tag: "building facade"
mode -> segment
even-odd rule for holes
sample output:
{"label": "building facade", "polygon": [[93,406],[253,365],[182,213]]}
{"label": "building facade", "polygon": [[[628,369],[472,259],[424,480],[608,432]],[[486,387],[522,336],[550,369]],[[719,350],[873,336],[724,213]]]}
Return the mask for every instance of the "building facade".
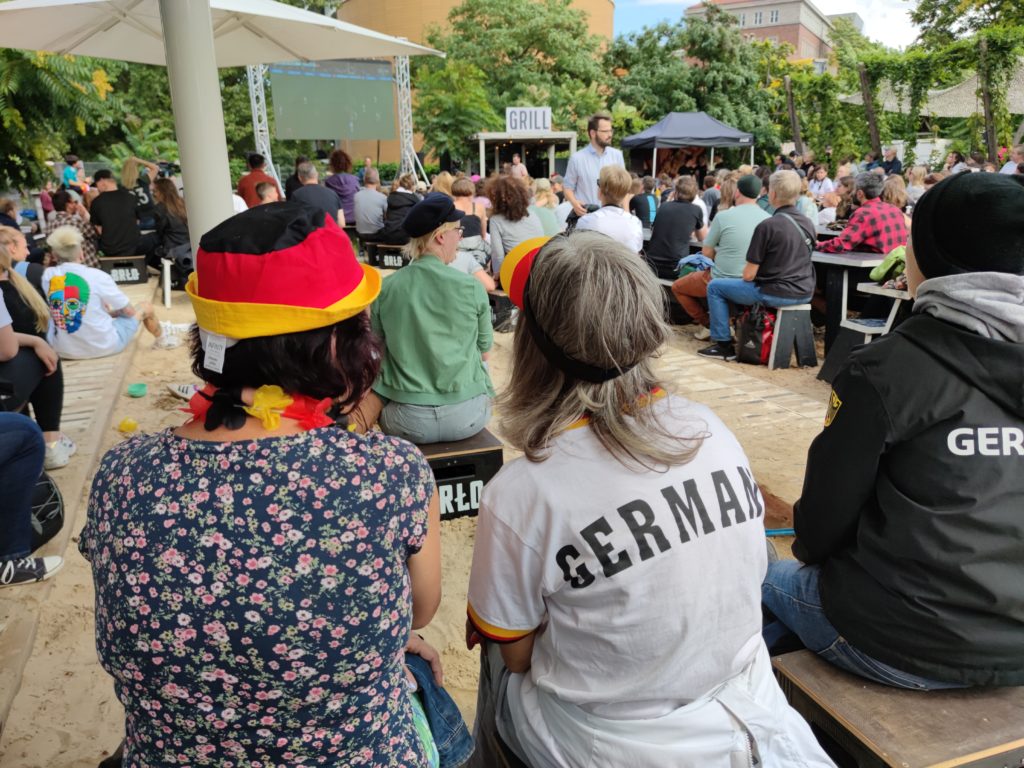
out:
{"label": "building facade", "polygon": [[[777,43],[788,43],[794,50],[789,60],[813,60],[820,71],[827,66],[832,49],[829,43],[833,17],[827,16],[808,0],[711,0],[717,5],[735,17],[745,37]],[[707,11],[701,3],[687,8],[685,12],[686,18],[702,18]],[[859,31],[864,22],[855,14],[842,14],[844,18],[849,18]]]}

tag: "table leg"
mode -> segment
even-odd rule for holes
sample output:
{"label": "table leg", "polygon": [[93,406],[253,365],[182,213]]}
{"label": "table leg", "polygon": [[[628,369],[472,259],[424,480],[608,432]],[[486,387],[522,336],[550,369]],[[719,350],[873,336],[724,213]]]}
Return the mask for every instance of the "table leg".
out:
{"label": "table leg", "polygon": [[843,295],[844,284],[843,277],[845,269],[837,266],[829,266],[826,273],[825,289],[826,305],[826,327],[824,343],[824,349],[827,354],[839,331],[844,306]]}

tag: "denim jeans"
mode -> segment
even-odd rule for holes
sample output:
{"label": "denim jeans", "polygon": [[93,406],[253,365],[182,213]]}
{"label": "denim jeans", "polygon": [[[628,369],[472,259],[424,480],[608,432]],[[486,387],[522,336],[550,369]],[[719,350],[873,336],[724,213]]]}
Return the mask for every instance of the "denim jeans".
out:
{"label": "denim jeans", "polygon": [[32,530],[31,521],[32,495],[42,471],[45,452],[45,445],[41,431],[34,421],[23,415],[12,413],[0,413],[0,487],[4,497],[0,505],[0,560],[16,559],[28,556],[31,552]]}
{"label": "denim jeans", "polygon": [[474,742],[458,708],[451,696],[435,682],[430,664],[419,656],[406,652],[405,657],[406,665],[416,679],[418,687],[417,695],[421,696],[421,700],[440,759],[440,768],[456,768],[466,762],[474,751]]}
{"label": "denim jeans", "polygon": [[473,735],[476,747],[467,768],[493,768],[500,765],[516,764],[515,760],[522,764],[527,764],[524,750],[516,736],[507,696],[508,683],[511,673],[504,664],[498,643],[483,641],[480,646],[481,659],[476,716]]}
{"label": "denim jeans", "polygon": [[732,338],[729,326],[729,302],[739,305],[750,306],[756,303],[760,303],[773,307],[782,307],[810,302],[811,296],[796,298],[786,298],[774,296],[763,293],[756,283],[736,278],[715,278],[707,285],[707,298],[711,320],[710,327],[711,339],[718,342],[729,342]]}
{"label": "denim jeans", "polygon": [[489,395],[484,394],[459,403],[437,406],[417,405],[387,401],[379,417],[380,427],[384,433],[397,436],[417,444],[426,444],[462,440],[477,434],[486,427],[491,415],[491,400]]}
{"label": "denim jeans", "polygon": [[850,645],[829,622],[822,607],[819,589],[820,566],[805,565],[793,560],[783,560],[770,563],[762,587],[762,603],[775,619],[764,626],[763,635],[769,650],[791,633],[795,633],[804,646],[832,664],[848,672],[888,686],[914,690],[952,689],[966,687],[960,684],[935,681],[899,670],[869,656]]}

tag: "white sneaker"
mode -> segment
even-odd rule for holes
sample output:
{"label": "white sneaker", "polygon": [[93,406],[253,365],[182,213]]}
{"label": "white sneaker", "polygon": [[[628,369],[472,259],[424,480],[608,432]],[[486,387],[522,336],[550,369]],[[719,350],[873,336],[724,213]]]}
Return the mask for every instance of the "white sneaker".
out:
{"label": "white sneaker", "polygon": [[45,449],[44,464],[44,469],[49,470],[62,468],[68,464],[71,456],[77,448],[70,440],[65,441],[59,438],[57,441],[46,445]]}
{"label": "white sneaker", "polygon": [[152,348],[163,350],[172,349],[181,346],[181,339],[176,335],[168,332],[162,329],[161,335],[157,337]]}
{"label": "white sneaker", "polygon": [[163,334],[175,334],[175,335],[188,333],[191,329],[192,325],[191,323],[173,323],[169,321],[161,321],[160,326]]}
{"label": "white sneaker", "polygon": [[199,386],[191,383],[187,384],[179,383],[167,383],[167,388],[170,393],[175,396],[188,402],[198,390]]}
{"label": "white sneaker", "polygon": [[0,587],[13,586],[46,580],[61,570],[64,564],[63,558],[56,556],[38,557],[30,557],[8,560],[0,560]]}
{"label": "white sneaker", "polygon": [[74,456],[77,451],[77,444],[61,431],[58,442],[62,444],[67,448],[69,457]]}
{"label": "white sneaker", "polygon": [[700,341],[704,341],[710,339],[710,332],[709,328],[701,327],[698,331],[693,334],[694,339]]}

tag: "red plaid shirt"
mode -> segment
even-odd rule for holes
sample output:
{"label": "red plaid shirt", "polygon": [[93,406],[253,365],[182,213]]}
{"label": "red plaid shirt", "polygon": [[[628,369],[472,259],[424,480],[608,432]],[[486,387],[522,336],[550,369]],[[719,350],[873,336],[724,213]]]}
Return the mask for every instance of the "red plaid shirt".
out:
{"label": "red plaid shirt", "polygon": [[836,237],[817,245],[817,250],[826,253],[835,253],[853,251],[874,252],[886,254],[897,247],[907,245],[908,235],[903,212],[893,205],[877,199],[867,200],[853,213],[846,228]]}

